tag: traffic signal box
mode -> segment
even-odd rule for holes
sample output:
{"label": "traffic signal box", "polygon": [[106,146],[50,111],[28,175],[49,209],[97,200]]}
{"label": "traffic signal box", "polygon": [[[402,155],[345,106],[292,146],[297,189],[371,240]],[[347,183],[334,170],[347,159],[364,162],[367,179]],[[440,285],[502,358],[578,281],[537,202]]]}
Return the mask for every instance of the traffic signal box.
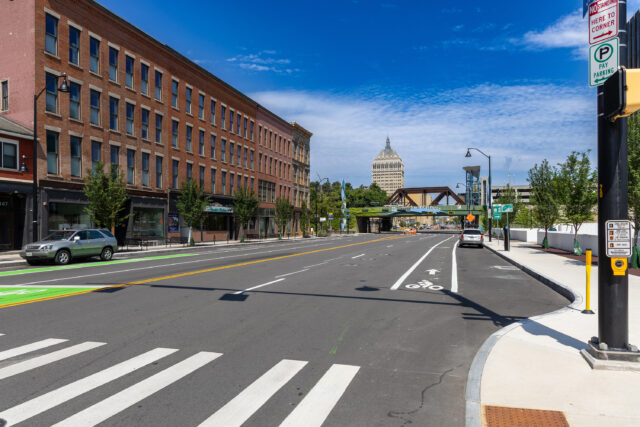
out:
{"label": "traffic signal box", "polygon": [[628,69],[624,67],[619,67],[617,72],[612,75],[604,84],[604,117],[610,120],[614,121],[621,117],[625,117],[630,115],[640,109],[640,69]]}

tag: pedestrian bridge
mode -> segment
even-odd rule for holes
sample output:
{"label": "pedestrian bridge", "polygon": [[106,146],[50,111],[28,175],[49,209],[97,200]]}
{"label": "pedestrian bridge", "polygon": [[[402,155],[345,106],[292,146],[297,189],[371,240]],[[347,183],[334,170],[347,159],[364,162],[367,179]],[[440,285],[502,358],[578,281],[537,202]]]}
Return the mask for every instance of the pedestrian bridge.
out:
{"label": "pedestrian bridge", "polygon": [[386,205],[375,207],[353,207],[349,208],[350,214],[356,217],[370,218],[399,217],[432,216],[466,216],[470,213],[476,216],[482,215],[485,211],[482,206],[447,205],[411,206],[402,206]]}

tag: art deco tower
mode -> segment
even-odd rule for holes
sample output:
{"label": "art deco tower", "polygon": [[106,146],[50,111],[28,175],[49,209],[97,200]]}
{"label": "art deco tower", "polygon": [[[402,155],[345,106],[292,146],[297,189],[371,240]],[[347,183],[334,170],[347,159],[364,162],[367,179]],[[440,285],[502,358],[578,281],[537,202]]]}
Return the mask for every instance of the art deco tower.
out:
{"label": "art deco tower", "polygon": [[404,167],[403,162],[399,155],[391,148],[389,139],[387,136],[385,148],[375,157],[372,166],[372,183],[375,183],[390,195],[394,193],[399,188],[404,188]]}

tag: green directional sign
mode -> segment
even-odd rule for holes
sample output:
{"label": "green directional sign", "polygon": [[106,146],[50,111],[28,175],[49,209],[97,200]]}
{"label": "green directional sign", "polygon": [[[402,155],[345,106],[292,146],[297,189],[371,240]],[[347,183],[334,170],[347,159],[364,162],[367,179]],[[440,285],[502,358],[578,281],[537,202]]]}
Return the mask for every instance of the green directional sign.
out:
{"label": "green directional sign", "polygon": [[500,220],[502,217],[502,209],[503,205],[497,204],[499,205],[494,205],[492,206],[493,212],[492,216],[494,220]]}
{"label": "green directional sign", "polygon": [[503,204],[502,207],[502,213],[512,213],[514,208],[512,204]]}

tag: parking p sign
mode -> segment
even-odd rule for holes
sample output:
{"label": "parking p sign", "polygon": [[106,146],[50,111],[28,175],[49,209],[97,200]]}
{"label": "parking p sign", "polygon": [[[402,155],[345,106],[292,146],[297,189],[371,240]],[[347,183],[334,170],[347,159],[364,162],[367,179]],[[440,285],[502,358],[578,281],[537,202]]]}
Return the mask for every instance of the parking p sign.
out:
{"label": "parking p sign", "polygon": [[600,86],[612,75],[617,71],[619,64],[619,38],[616,37],[610,40],[590,46],[589,53],[589,85],[592,87]]}

